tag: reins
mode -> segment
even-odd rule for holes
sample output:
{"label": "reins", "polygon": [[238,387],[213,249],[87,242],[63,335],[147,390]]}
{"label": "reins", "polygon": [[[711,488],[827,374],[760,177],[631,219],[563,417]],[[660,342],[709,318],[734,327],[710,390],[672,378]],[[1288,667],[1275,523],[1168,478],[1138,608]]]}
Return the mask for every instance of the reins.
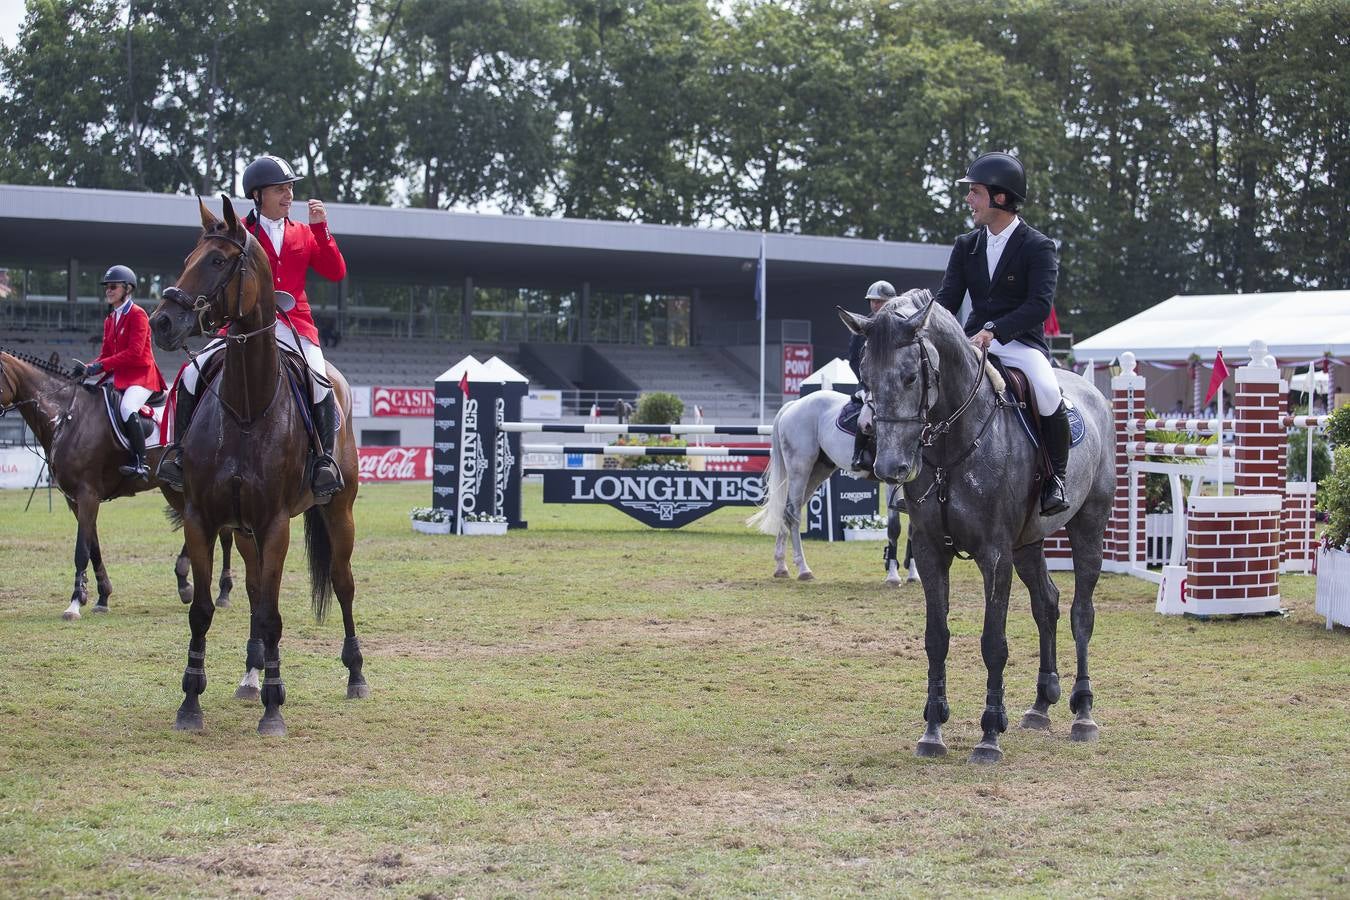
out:
{"label": "reins", "polygon": [[[249,273],[246,262],[251,235],[247,233],[242,242],[227,234],[219,233],[205,233],[203,239],[215,239],[225,241],[240,250],[226,274],[207,292],[190,299],[186,293],[175,286],[166,289],[162,295],[188,312],[197,315],[200,332],[206,334],[224,327],[232,327],[242,316],[242,299],[245,278]],[[197,360],[198,354],[184,347],[192,365],[198,374],[199,382],[215,395],[221,406],[241,426],[248,426],[270,410],[279,392],[281,377],[280,360],[273,383],[271,396],[263,409],[248,419],[240,415],[207,379]],[[216,336],[224,340],[227,353],[232,344],[243,347],[250,338],[275,329],[276,315],[274,310],[272,322],[252,331],[235,334],[228,332]],[[223,297],[232,280],[236,285],[233,315],[227,309],[218,323],[212,317],[217,297]],[[246,376],[243,380],[244,407],[250,410],[249,380]]]}

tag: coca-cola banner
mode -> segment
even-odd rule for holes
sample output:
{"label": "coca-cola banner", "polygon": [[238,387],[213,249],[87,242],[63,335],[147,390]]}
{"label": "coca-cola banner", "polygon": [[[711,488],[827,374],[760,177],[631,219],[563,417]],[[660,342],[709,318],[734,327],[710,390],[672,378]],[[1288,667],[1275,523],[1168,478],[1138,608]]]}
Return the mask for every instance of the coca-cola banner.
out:
{"label": "coca-cola banner", "polygon": [[435,390],[431,388],[374,386],[371,393],[371,415],[376,416],[411,417],[429,417],[434,414],[435,402]]}
{"label": "coca-cola banner", "polygon": [[386,481],[431,480],[433,476],[432,447],[371,447],[358,447],[359,459],[359,477],[361,482]]}
{"label": "coca-cola banner", "polygon": [[813,370],[813,349],[811,344],[783,344],[783,393],[787,395],[796,396],[800,394],[802,380],[811,374]]}

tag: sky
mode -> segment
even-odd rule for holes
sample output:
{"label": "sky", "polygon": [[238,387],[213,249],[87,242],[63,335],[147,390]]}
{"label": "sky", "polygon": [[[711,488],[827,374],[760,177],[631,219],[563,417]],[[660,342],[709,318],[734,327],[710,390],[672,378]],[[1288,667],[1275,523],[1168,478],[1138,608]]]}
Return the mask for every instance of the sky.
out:
{"label": "sky", "polygon": [[0,0],[0,41],[12,47],[25,14],[25,0]]}

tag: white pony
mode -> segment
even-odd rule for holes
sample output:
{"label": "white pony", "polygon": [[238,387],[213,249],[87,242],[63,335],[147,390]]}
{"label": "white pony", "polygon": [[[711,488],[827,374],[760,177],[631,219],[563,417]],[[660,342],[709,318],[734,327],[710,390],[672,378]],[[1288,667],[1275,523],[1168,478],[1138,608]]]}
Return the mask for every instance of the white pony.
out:
{"label": "white pony", "polygon": [[[801,511],[808,497],[838,468],[860,477],[867,477],[867,472],[852,470],[854,437],[838,428],[836,424],[840,413],[849,400],[848,394],[824,389],[785,404],[774,419],[770,461],[765,474],[767,485],[764,501],[759,510],[747,520],[747,525],[758,527],[761,532],[776,536],[774,577],[787,577],[789,573],[785,561],[786,540],[791,536],[799,580],[811,580],[814,576],[804,558],[800,530]],[[888,554],[886,584],[897,585],[901,583],[894,547],[899,533],[900,492],[893,487],[888,495],[890,550]],[[911,558],[909,562],[909,582],[918,581],[917,568]],[[863,427],[868,414],[866,407],[858,427]]]}

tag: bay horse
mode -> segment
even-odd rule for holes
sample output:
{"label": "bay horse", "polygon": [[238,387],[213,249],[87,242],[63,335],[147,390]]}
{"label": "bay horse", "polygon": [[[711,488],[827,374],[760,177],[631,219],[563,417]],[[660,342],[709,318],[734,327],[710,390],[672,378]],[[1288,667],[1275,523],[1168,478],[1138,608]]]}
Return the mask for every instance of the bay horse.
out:
{"label": "bay horse", "polygon": [[1104,535],[1114,494],[1115,475],[1113,427],[1110,406],[1094,385],[1070,371],[1055,371],[1064,396],[1082,417],[1082,442],[1071,451],[1066,480],[1070,509],[1052,517],[1039,516],[1039,453],[1022,430],[1012,404],[986,376],[983,361],[954,317],[925,290],[913,289],[869,317],[838,310],[846,326],[867,338],[863,365],[873,390],[877,444],[875,474],[887,482],[903,485],[925,592],[928,687],[924,713],[926,728],[915,752],[923,758],[947,753],[940,731],[950,714],[945,688],[949,635],[948,624],[949,568],[959,551],[970,554],[983,576],[985,609],[980,651],[987,670],[986,703],[980,720],[983,736],[972,752],[972,763],[997,763],[1003,755],[997,740],[1009,725],[1003,699],[1007,644],[1004,632],[1013,570],[1027,586],[1039,634],[1040,660],[1035,702],[1022,719],[1022,727],[1049,729],[1049,706],[1060,698],[1055,644],[1060,595],[1049,575],[1043,553],[1044,538],[1064,527],[1071,541],[1075,586],[1070,616],[1078,666],[1068,706],[1075,715],[1069,737],[1077,741],[1096,740],[1100,731],[1091,716],[1093,700],[1088,664],[1088,646],[1094,627],[1093,593],[1101,571]]}
{"label": "bay horse", "polygon": [[247,663],[250,676],[260,670],[265,674],[260,692],[246,679],[235,696],[260,696],[264,709],[257,731],[263,735],[285,735],[286,728],[280,709],[286,700],[278,650],[281,637],[280,585],[290,540],[290,518],[304,513],[313,613],[322,622],[333,592],[337,594],[346,630],[341,659],[349,672],[347,698],[369,696],[352,611],[354,584],[350,563],[355,537],[353,510],[358,484],[358,459],[352,432],[350,388],[333,366],[327,368],[343,416],[335,453],[345,486],[324,505],[315,506],[308,471],[311,440],[306,426],[308,387],[291,381],[276,338],[277,299],[267,255],[237,216],[228,196],[223,196],[223,219],[214,216],[199,197],[203,230],[174,285],[166,289],[149,322],[154,339],[161,349],[179,349],[191,335],[225,329],[219,376],[202,380],[195,412],[185,434],[181,435],[184,482],[183,528],[196,589],[189,612],[191,635],[182,685],[184,696],[173,728],[196,732],[204,728],[199,698],[206,685],[205,662],[206,638],[215,611],[203,586],[211,579],[213,539],[228,529],[238,532],[251,611]]}
{"label": "bay horse", "polygon": [[[101,388],[90,387],[52,362],[14,351],[0,351],[0,415],[16,409],[42,446],[54,481],[77,520],[74,588],[63,618],[68,621],[81,619],[81,608],[88,603],[87,568],[92,562],[98,594],[94,613],[108,613],[112,586],[102,556],[97,527],[98,511],[102,502],[159,488],[171,505],[181,505],[181,496],[152,478],[148,480],[123,475],[117,468],[125,462],[126,452],[118,442],[105,411]],[[233,538],[229,532],[220,534],[223,561],[216,606],[227,607],[233,583],[229,563]],[[179,596],[186,604],[193,590],[187,579],[187,554],[185,545],[175,565]],[[152,474],[163,448],[153,447],[146,452]]]}
{"label": "bay horse", "polygon": [[[770,460],[765,473],[766,485],[765,498],[758,511],[747,519],[747,525],[758,528],[762,533],[776,536],[774,577],[785,578],[789,575],[785,560],[786,544],[790,536],[799,580],[811,580],[815,577],[806,562],[802,546],[800,521],[803,504],[836,469],[850,470],[852,465],[854,437],[836,426],[839,415],[850,399],[848,395],[832,390],[820,390],[785,404],[775,417],[772,430]],[[901,581],[896,553],[903,504],[900,490],[892,486],[888,492],[888,543],[884,555],[886,566],[885,584],[899,585]],[[920,580],[907,542],[905,562],[909,582]],[[865,427],[864,419],[860,419],[859,428]]]}

